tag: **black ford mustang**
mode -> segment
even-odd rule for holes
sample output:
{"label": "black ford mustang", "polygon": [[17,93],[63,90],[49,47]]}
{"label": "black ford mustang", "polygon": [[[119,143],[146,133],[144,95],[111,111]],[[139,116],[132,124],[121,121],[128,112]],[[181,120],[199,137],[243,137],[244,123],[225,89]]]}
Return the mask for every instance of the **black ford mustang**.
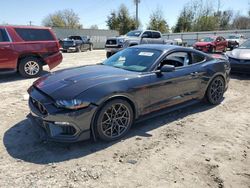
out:
{"label": "black ford mustang", "polygon": [[58,141],[73,142],[88,139],[92,136],[107,141],[118,139],[125,135],[136,120],[152,112],[161,111],[179,106],[182,107],[186,104],[206,98],[209,103],[214,104],[219,104],[223,99],[223,95],[228,86],[230,69],[229,61],[221,59],[215,59],[210,56],[198,51],[186,48],[176,46],[160,45],[142,45],[129,48],[119,52],[100,64],[86,66],[58,71],[47,75],[39,79],[29,88],[28,92],[30,96],[29,103],[31,113],[28,117],[43,131],[48,139]]}

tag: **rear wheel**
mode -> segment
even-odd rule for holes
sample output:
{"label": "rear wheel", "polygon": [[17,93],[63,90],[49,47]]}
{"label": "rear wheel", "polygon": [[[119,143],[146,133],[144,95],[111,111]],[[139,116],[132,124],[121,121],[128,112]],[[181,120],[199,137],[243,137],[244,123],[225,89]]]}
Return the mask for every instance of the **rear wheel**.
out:
{"label": "rear wheel", "polygon": [[23,59],[20,62],[19,67],[18,65],[18,70],[21,75],[26,78],[31,78],[38,77],[41,73],[43,69],[42,68],[42,64],[40,60],[38,58],[34,57],[27,57]]}
{"label": "rear wheel", "polygon": [[97,132],[100,139],[107,141],[111,141],[119,139],[123,137],[129,130],[133,122],[134,118],[133,110],[132,110],[131,106],[127,101],[119,99],[116,99],[109,102],[103,106],[99,113],[98,113],[96,122],[97,124]]}
{"label": "rear wheel", "polygon": [[209,48],[209,52],[211,53],[215,53],[216,51],[215,47],[211,46]]}
{"label": "rear wheel", "polygon": [[221,103],[222,99],[223,101],[223,97],[225,90],[225,84],[224,79],[220,76],[218,76],[214,78],[209,85],[206,93],[207,98],[208,102],[215,105]]}

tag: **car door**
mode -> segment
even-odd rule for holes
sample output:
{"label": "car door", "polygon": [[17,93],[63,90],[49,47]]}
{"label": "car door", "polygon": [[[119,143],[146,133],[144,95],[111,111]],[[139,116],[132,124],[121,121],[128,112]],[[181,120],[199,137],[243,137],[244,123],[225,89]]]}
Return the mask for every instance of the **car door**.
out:
{"label": "car door", "polygon": [[84,48],[84,50],[87,50],[88,48],[87,40],[86,36],[82,36],[82,44]]}
{"label": "car door", "polygon": [[141,44],[150,44],[151,42],[152,36],[152,32],[150,31],[146,31],[142,34],[141,39],[140,45]]}
{"label": "car door", "polygon": [[161,38],[161,34],[158,32],[153,31],[152,34],[152,40],[151,38],[152,42],[150,43],[155,44],[163,44],[163,39]]}
{"label": "car door", "polygon": [[[176,68],[176,70],[172,72],[162,73],[160,76],[156,74],[151,76],[151,84],[149,89],[150,97],[150,110],[153,111],[170,106],[187,101],[193,99],[197,98],[198,93],[200,89],[201,81],[201,77],[204,71],[197,63],[193,63],[194,61],[192,58],[193,54],[185,51],[181,51],[179,52],[175,52],[170,54],[166,57],[167,61],[163,60],[160,64],[164,64],[174,65]],[[175,64],[178,60],[179,63]],[[169,61],[169,59],[175,61]]]}
{"label": "car door", "polygon": [[0,69],[7,69],[5,70],[11,69],[15,69],[16,67],[16,56],[17,56],[15,52],[12,47],[12,43],[10,38],[8,34],[6,29],[4,28],[0,28]]}

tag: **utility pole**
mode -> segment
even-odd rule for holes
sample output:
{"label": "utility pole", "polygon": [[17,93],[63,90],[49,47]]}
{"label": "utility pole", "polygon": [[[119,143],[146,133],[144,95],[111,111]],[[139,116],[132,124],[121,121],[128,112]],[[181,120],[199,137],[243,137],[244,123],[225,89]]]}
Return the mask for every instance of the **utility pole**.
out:
{"label": "utility pole", "polygon": [[134,2],[136,6],[136,20],[137,30],[139,26],[138,10],[138,6],[140,2],[140,0],[134,0]]}
{"label": "utility pole", "polygon": [[29,25],[32,26],[32,21],[29,21]]}

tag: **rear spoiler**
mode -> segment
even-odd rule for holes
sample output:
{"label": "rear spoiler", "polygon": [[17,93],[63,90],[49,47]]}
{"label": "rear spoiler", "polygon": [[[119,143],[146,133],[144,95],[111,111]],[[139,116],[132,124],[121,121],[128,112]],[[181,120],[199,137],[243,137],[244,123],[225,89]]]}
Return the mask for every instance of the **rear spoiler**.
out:
{"label": "rear spoiler", "polygon": [[207,54],[210,56],[215,59],[228,60],[228,56],[224,53],[210,53],[212,54]]}

